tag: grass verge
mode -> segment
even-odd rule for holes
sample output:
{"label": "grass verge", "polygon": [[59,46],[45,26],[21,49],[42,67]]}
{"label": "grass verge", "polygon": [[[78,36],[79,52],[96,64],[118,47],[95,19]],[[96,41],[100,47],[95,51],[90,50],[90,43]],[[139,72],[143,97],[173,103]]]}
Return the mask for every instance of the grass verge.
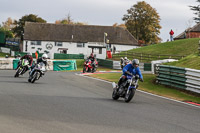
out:
{"label": "grass verge", "polygon": [[[174,99],[181,101],[190,101],[198,103],[200,103],[200,97],[189,94],[179,90],[173,88],[169,88],[165,86],[156,84],[154,83],[155,77],[155,75],[149,74],[143,74],[144,78],[144,82],[140,82],[139,85],[139,90],[141,90],[152,93],[158,95]],[[117,83],[121,75],[120,73],[106,73],[102,74],[98,74],[90,75],[92,77],[103,79],[108,81],[115,82]]]}

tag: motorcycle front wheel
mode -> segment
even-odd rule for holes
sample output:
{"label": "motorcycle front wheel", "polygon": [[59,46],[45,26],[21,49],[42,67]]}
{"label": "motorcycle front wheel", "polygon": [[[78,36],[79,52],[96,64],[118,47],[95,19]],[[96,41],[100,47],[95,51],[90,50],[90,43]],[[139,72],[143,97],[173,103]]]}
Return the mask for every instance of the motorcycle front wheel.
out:
{"label": "motorcycle front wheel", "polygon": [[17,69],[15,76],[14,74],[14,77],[19,77],[19,75],[23,69],[20,67]]}
{"label": "motorcycle front wheel", "polygon": [[83,73],[87,72],[86,71],[86,67],[84,65],[83,69]]}
{"label": "motorcycle front wheel", "polygon": [[135,93],[135,89],[131,89],[128,91],[129,92],[125,94],[125,102],[127,102],[127,103],[131,101]]}
{"label": "motorcycle front wheel", "polygon": [[37,77],[38,73],[39,72],[34,72],[34,73],[30,80],[31,83],[34,83]]}

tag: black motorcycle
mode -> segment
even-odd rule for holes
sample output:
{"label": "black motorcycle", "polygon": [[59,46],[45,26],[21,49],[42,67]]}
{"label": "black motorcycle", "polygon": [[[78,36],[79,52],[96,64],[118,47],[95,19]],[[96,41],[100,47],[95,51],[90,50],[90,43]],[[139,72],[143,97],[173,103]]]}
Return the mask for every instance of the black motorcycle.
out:
{"label": "black motorcycle", "polygon": [[139,76],[138,75],[134,76],[128,75],[127,78],[128,79],[119,86],[116,86],[114,82],[113,83],[113,90],[112,97],[114,100],[118,100],[120,97],[124,98],[125,102],[127,102],[127,103],[131,101],[134,95],[136,90],[138,87]]}

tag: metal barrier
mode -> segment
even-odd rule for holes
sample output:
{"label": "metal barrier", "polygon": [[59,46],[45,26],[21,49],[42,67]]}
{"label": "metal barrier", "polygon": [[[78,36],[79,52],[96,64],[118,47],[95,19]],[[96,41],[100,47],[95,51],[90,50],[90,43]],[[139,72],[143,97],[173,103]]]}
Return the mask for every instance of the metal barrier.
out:
{"label": "metal barrier", "polygon": [[161,84],[170,86],[182,89],[191,91],[200,94],[200,70],[198,70],[186,68],[177,67],[164,65],[158,65],[156,69],[158,75],[157,76],[157,82]]}

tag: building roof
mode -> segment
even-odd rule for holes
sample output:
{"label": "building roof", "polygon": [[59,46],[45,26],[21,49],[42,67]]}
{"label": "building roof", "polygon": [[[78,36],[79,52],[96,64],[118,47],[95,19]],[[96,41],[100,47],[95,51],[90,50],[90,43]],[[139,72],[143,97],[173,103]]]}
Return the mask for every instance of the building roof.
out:
{"label": "building roof", "polygon": [[108,39],[110,44],[117,44],[134,45],[138,45],[137,41],[128,30],[121,27],[105,26],[84,25],[80,25],[60,24],[40,23],[26,22],[24,32],[24,40],[45,41],[50,41],[71,42],[86,42],[84,43],[91,42],[104,42],[104,33],[105,31],[108,35],[106,38]]}
{"label": "building roof", "polygon": [[197,23],[196,25],[191,28],[188,28],[183,32],[174,38],[175,39],[184,39],[185,35],[185,32],[200,32],[200,23]]}

